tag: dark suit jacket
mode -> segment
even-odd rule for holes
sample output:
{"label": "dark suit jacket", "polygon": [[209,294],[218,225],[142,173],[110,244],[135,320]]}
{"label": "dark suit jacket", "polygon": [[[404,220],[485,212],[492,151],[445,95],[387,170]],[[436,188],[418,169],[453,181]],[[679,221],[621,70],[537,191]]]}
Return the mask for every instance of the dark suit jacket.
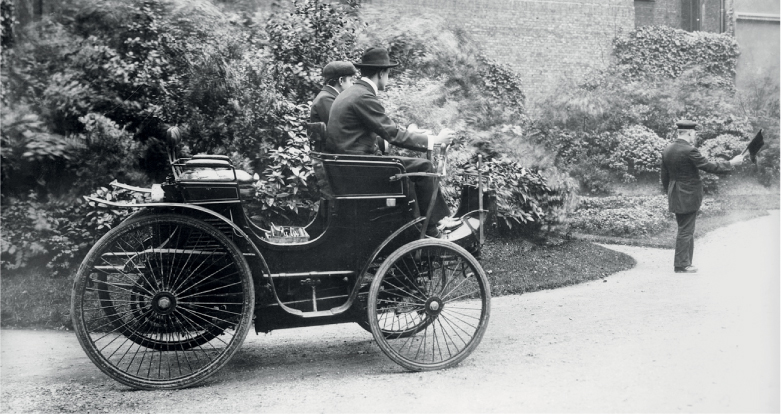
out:
{"label": "dark suit jacket", "polygon": [[418,151],[426,151],[428,144],[428,135],[410,132],[395,124],[386,114],[384,108],[375,94],[371,85],[364,81],[360,80],[337,96],[332,105],[327,128],[326,151],[333,153],[356,154],[378,154],[377,136],[397,146]]}
{"label": "dark suit jacket", "polygon": [[731,163],[724,161],[710,162],[701,154],[699,150],[683,139],[677,139],[666,147],[662,154],[661,178],[664,189],[668,196],[669,210],[674,213],[682,214],[698,211],[701,205],[703,196],[703,188],[698,169],[713,173],[725,173],[733,170]]}
{"label": "dark suit jacket", "polygon": [[323,122],[327,124],[329,120],[329,115],[332,104],[339,93],[334,87],[325,84],[314,100],[310,109],[310,118],[309,122],[313,123],[316,122]]}

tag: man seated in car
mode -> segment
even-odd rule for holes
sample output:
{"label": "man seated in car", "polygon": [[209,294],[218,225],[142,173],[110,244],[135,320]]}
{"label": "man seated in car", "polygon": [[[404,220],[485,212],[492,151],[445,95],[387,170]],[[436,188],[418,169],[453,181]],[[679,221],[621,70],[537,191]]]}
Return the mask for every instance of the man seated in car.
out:
{"label": "man seated in car", "polygon": [[[379,90],[383,90],[388,83],[389,69],[399,64],[390,60],[387,50],[380,48],[369,48],[363,55],[360,63],[353,64],[361,70],[362,78],[338,95],[332,105],[327,127],[326,152],[341,154],[364,155],[379,155],[378,138],[400,147],[417,151],[425,151],[433,148],[435,144],[449,145],[453,141],[454,131],[445,128],[436,136],[412,131],[399,126],[388,117],[377,96]],[[439,237],[441,228],[454,228],[461,222],[450,217],[450,212],[441,191],[437,191],[432,213],[426,233],[429,237]],[[426,214],[437,184],[434,177],[409,177],[414,184],[420,215]],[[434,173],[433,164],[425,158],[395,157],[401,161],[408,173],[421,172]]]}
{"label": "man seated in car", "polygon": [[322,73],[324,80],[324,85],[321,90],[315,98],[310,109],[310,123],[321,122],[328,124],[330,111],[334,99],[344,90],[353,85],[353,78],[357,71],[352,62],[340,61],[334,61],[329,63],[323,68]]}

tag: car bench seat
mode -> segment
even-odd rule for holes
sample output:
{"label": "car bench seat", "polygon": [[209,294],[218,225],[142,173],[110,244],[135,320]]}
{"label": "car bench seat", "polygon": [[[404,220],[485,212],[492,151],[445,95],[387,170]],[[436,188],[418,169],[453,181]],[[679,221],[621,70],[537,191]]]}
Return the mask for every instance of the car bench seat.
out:
{"label": "car bench seat", "polygon": [[310,156],[313,162],[313,167],[318,183],[322,197],[328,200],[339,199],[401,198],[406,198],[409,194],[409,184],[407,179],[391,180],[394,175],[405,173],[405,168],[398,158],[381,156],[330,154],[313,152]]}

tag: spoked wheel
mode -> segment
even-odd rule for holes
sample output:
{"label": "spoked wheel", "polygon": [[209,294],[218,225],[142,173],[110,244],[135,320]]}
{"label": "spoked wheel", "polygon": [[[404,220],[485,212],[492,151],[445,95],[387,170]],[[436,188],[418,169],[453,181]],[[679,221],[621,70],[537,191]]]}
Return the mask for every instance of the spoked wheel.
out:
{"label": "spoked wheel", "polygon": [[370,289],[367,308],[369,322],[373,336],[384,353],[395,362],[408,369],[416,371],[434,370],[452,366],[462,361],[477,347],[486,329],[490,313],[490,289],[483,268],[465,249],[450,242],[436,239],[423,239],[404,245],[388,257],[377,273]]}
{"label": "spoked wheel", "polygon": [[170,389],[191,386],[205,379],[224,365],[241,345],[250,327],[254,305],[254,292],[250,269],[240,251],[231,240],[210,225],[189,217],[173,215],[145,215],[126,222],[108,232],[91,250],[79,268],[72,295],[72,314],[75,330],[82,347],[93,362],[104,372],[119,382],[142,389]]}

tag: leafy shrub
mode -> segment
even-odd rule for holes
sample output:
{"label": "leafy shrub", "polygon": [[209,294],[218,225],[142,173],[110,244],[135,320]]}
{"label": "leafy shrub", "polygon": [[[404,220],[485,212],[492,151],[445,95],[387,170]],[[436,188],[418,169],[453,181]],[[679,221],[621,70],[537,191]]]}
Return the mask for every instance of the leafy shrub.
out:
{"label": "leafy shrub", "polygon": [[720,188],[722,184],[722,179],[719,175],[700,171],[700,178],[703,186],[703,190],[704,194],[712,195],[718,193]]}
{"label": "leafy shrub", "polygon": [[764,148],[760,152],[757,161],[760,183],[766,186],[777,186],[781,177],[781,174],[779,170],[779,155],[781,152],[781,148],[779,144],[779,138],[777,134],[767,141]]}
{"label": "leafy shrub", "polygon": [[299,124],[291,128],[288,132],[289,138],[285,145],[271,152],[269,156],[269,166],[264,170],[260,180],[255,185],[256,192],[255,198],[261,205],[260,215],[267,223],[304,225],[309,217],[315,210],[315,204],[319,198],[309,152],[309,141],[304,132],[303,126]]}
{"label": "leafy shrub", "polygon": [[610,165],[607,157],[616,152],[619,145],[619,135],[612,132],[604,132],[598,133],[580,130],[573,130],[557,127],[553,127],[547,130],[540,130],[531,136],[532,139],[544,145],[556,154],[556,164],[565,167],[583,162],[584,158],[592,160],[594,165],[605,166]]}
{"label": "leafy shrub", "polygon": [[[548,186],[547,181],[540,172],[523,167],[519,163],[503,159],[486,159],[482,167],[482,174],[488,178],[488,189],[495,191],[496,217],[490,217],[489,221],[496,223],[501,231],[530,235],[538,232],[545,225],[551,226],[560,222],[567,215],[567,209],[572,209],[577,201],[571,187],[573,183],[564,177],[556,176],[556,186],[552,188]],[[475,174],[477,153],[475,149],[463,148],[451,155],[448,170],[448,176],[442,188],[443,194],[451,206],[455,206],[460,189],[465,185],[476,185],[474,177],[468,174]]]}
{"label": "leafy shrub", "polygon": [[12,46],[14,39],[14,27],[17,22],[14,17],[14,2],[11,0],[0,0],[0,47],[4,50]]}
{"label": "leafy shrub", "polygon": [[0,250],[2,256],[0,263],[4,272],[18,269],[26,266],[31,260],[49,253],[44,237],[39,236],[49,234],[54,226],[54,219],[43,209],[43,205],[37,201],[34,192],[27,202],[17,202],[2,207],[2,236]]}
{"label": "leafy shrub", "polygon": [[521,77],[508,66],[499,63],[480,54],[477,59],[483,64],[479,72],[480,79],[482,79],[485,91],[489,92],[492,97],[502,104],[518,109],[520,111],[524,108],[526,98],[523,89]]}
{"label": "leafy shrub", "polygon": [[[8,200],[2,209],[2,238],[0,266],[3,271],[13,271],[27,267],[35,267],[46,270],[53,276],[67,276],[74,270],[89,249],[100,237],[130,214],[129,210],[96,209],[83,200],[52,202],[45,203],[38,200],[36,194],[32,193],[25,198]],[[102,188],[92,195],[104,197],[111,193],[107,188]],[[114,195],[115,199],[122,196]]]}
{"label": "leafy shrub", "polygon": [[[589,234],[622,237],[641,237],[655,234],[664,230],[669,226],[674,224],[674,215],[668,211],[668,201],[666,195],[633,197],[621,196],[599,197],[581,197],[579,205],[570,218],[570,228],[574,231]],[[699,215],[715,216],[725,214],[726,208],[723,201],[708,198],[704,198]]]}
{"label": "leafy shrub", "polygon": [[542,210],[546,213],[541,222],[549,228],[554,228],[561,224],[567,225],[570,215],[576,208],[579,202],[578,182],[567,174],[554,167],[541,173],[548,183],[548,191],[538,191],[533,195],[538,201]]}
{"label": "leafy shrub", "polygon": [[719,77],[714,85],[732,87],[739,52],[737,43],[733,36],[703,32],[690,32],[665,26],[642,26],[633,31],[614,39],[613,53],[625,73],[632,77],[660,76],[668,78],[675,78],[694,66],[702,66],[708,73]]}
{"label": "leafy shrub", "polygon": [[757,161],[757,168],[756,172],[759,180],[765,186],[777,186],[781,175],[779,171],[779,157],[781,153],[779,149],[779,134],[780,106],[779,81],[777,77],[771,76],[759,77],[759,75],[741,89],[737,96],[739,106],[750,120],[754,130],[748,136],[752,139],[757,130],[762,129],[765,141],[765,145],[760,152]]}
{"label": "leafy shrub", "polygon": [[617,208],[603,211],[593,210],[576,211],[571,218],[570,226],[572,230],[589,234],[612,236],[643,236],[658,233],[669,225],[666,217],[657,213],[637,208]]}
{"label": "leafy shrub", "polygon": [[70,186],[70,194],[76,196],[88,193],[94,189],[114,180],[135,185],[141,185],[149,183],[147,177],[140,169],[139,160],[144,158],[144,152],[152,141],[148,140],[143,144],[134,140],[129,132],[110,119],[100,114],[90,113],[78,119],[84,125],[84,132],[78,135],[79,139],[83,142],[83,148],[71,164],[69,170],[76,177]]}
{"label": "leafy shrub", "polygon": [[712,113],[706,113],[703,110],[698,113],[692,113],[687,117],[698,123],[697,137],[699,144],[723,135],[731,135],[740,138],[747,138],[753,128],[748,117],[735,115],[738,111],[737,107],[731,105],[727,111],[720,111],[717,109]]}
{"label": "leafy shrub", "polygon": [[340,60],[350,60],[354,48],[356,20],[352,17],[348,6],[335,5],[319,0],[294,0],[292,11],[276,14],[265,24],[271,53],[274,63],[274,76],[280,92],[295,102],[305,102],[315,96],[323,82],[321,75],[322,69],[329,61]]}
{"label": "leafy shrub", "polygon": [[723,160],[728,160],[739,154],[745,149],[748,144],[748,140],[738,136],[727,134],[722,134],[715,138],[703,142],[698,148],[707,159],[719,158]]}
{"label": "leafy shrub", "polygon": [[[663,149],[662,141],[675,137],[675,122],[680,119],[693,119],[700,125],[698,136],[703,143],[720,135],[731,135],[748,138],[759,124],[753,121],[733,92],[720,88],[703,86],[702,79],[710,77],[702,68],[693,68],[672,79],[629,78],[621,75],[619,68],[612,68],[580,83],[572,82],[563,84],[551,95],[536,102],[530,110],[533,121],[526,134],[529,138],[556,152],[556,165],[568,171],[580,181],[581,188],[585,193],[606,194],[609,190],[612,173],[602,170],[611,166],[627,173],[623,178],[631,180],[639,175],[629,171],[629,158],[623,159],[618,148],[620,132],[631,126],[641,126],[653,132],[657,137],[658,149]],[[650,158],[648,163],[641,166],[641,170],[654,171],[655,160]],[[656,156],[649,148],[648,155]],[[641,136],[650,136],[646,130]]]}
{"label": "leafy shrub", "polygon": [[44,192],[57,188],[58,178],[63,174],[66,163],[74,160],[83,147],[80,142],[49,132],[40,117],[24,105],[16,107],[4,108],[2,115],[2,129],[0,133],[0,160],[4,193],[23,192],[32,189]]}
{"label": "leafy shrub", "polygon": [[609,170],[593,166],[589,160],[583,160],[579,163],[569,167],[569,174],[577,180],[580,186],[580,194],[588,194],[592,196],[599,195],[606,195],[612,193],[614,177]]}
{"label": "leafy shrub", "polygon": [[590,234],[613,236],[642,236],[658,233],[668,226],[671,215],[667,211],[667,201],[666,196],[647,197],[613,197],[582,197],[579,206],[570,218],[570,228],[574,231]]}
{"label": "leafy shrub", "polygon": [[661,164],[661,155],[667,144],[667,141],[661,138],[648,128],[640,125],[636,125],[625,128],[618,133],[618,145],[611,158],[611,167],[624,173],[624,177],[625,181],[631,181],[635,180],[637,175],[647,172],[659,172]]}

